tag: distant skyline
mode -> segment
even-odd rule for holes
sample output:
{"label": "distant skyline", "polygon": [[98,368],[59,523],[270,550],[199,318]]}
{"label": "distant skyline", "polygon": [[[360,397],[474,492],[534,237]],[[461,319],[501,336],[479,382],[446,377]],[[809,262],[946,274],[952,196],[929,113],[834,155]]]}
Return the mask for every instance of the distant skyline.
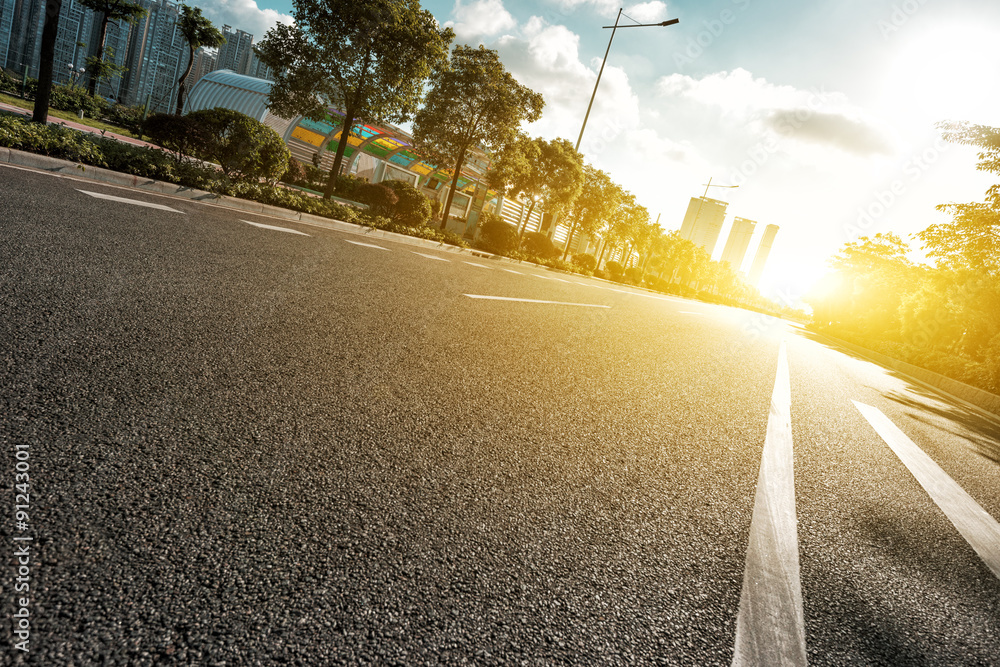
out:
{"label": "distant skyline", "polygon": [[[781,227],[760,286],[766,295],[797,297],[826,270],[825,259],[859,236],[891,231],[905,237],[945,218],[934,206],[951,201],[979,201],[996,177],[975,171],[975,150],[941,143],[934,122],[953,119],[1000,126],[1000,51],[1000,3],[983,0],[827,0],[809,3],[739,0],[618,3],[601,0],[429,0],[421,4],[458,33],[457,43],[484,44],[499,51],[506,66],[518,79],[546,96],[543,118],[528,128],[529,134],[576,140],[609,34],[619,7],[640,23],[680,18],[678,26],[628,29],[617,34],[582,145],[583,156],[636,195],[665,229],[679,229],[689,198],[704,193],[704,183],[739,184],[739,189],[709,191],[709,195],[730,202],[724,238],[735,216],[759,221],[750,255],[767,224]],[[207,0],[198,4],[213,21],[251,32],[258,41],[276,21],[290,21],[291,1]]]}

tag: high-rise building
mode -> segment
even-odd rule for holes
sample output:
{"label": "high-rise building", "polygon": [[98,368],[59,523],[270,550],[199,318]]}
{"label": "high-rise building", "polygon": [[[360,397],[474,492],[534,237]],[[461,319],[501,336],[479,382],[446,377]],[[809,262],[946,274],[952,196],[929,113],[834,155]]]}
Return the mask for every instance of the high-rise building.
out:
{"label": "high-rise building", "polygon": [[756,286],[761,278],[770,250],[779,228],[777,225],[769,224],[765,229],[763,236],[759,244],[750,270],[748,279],[750,283]]}
{"label": "high-rise building", "polygon": [[756,222],[745,218],[737,217],[734,220],[722,254],[721,260],[730,264],[733,270],[737,271],[741,269],[754,229]]}
{"label": "high-rise building", "polygon": [[[37,78],[38,74],[41,35],[44,18],[45,0],[0,0],[0,66],[21,75],[27,68],[28,77]],[[70,80],[72,70],[74,78],[79,77],[79,68],[84,67],[86,58],[96,50],[92,33],[94,29],[94,13],[73,0],[66,0],[61,6],[54,56],[53,81],[64,84]]]}
{"label": "high-rise building", "polygon": [[680,232],[681,237],[705,248],[709,255],[713,254],[724,220],[728,203],[704,197],[691,198]]}
{"label": "high-rise building", "polygon": [[179,14],[177,5],[167,0],[142,0],[142,4],[147,8],[148,14],[132,27],[127,64],[128,69],[122,87],[122,97],[125,103],[131,105],[142,105],[149,99],[151,112],[173,112],[178,88],[177,82],[187,65],[189,49],[177,26]]}
{"label": "high-rise building", "polygon": [[250,63],[250,56],[253,55],[252,46],[253,35],[241,30],[234,30],[226,24],[221,31],[226,41],[219,47],[215,70],[228,69],[240,74],[247,74],[247,69]]}
{"label": "high-rise building", "polygon": [[249,65],[246,74],[253,77],[263,79],[270,81],[274,81],[276,76],[272,69],[261,61],[257,54],[251,51]]}

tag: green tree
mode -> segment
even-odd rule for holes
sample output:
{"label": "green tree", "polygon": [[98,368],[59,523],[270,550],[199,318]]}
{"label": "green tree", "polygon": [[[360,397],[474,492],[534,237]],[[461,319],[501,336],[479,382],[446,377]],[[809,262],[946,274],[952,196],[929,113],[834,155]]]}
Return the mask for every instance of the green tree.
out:
{"label": "green tree", "polygon": [[617,198],[621,190],[606,173],[590,165],[585,165],[583,169],[583,181],[580,192],[574,200],[569,212],[571,223],[570,229],[562,257],[563,261],[567,257],[574,238],[577,233],[593,235],[600,229],[607,211],[617,205]]}
{"label": "green tree", "polygon": [[481,45],[477,48],[459,45],[453,50],[449,66],[434,72],[424,106],[417,113],[413,125],[415,142],[419,148],[452,167],[453,177],[442,215],[441,229],[445,229],[459,179],[470,148],[478,145],[490,150],[497,150],[513,142],[522,123],[534,121],[540,117],[544,102],[542,96],[517,82],[503,66],[496,52]]}
{"label": "green tree", "polygon": [[147,15],[148,11],[141,5],[130,0],[79,0],[79,4],[99,14],[100,18],[100,30],[96,53],[92,58],[88,59],[87,68],[89,76],[88,91],[90,95],[95,95],[97,86],[100,80],[119,71],[119,68],[108,68],[104,58],[105,43],[109,23],[123,21],[129,24],[135,24],[141,18]]}
{"label": "green tree", "polygon": [[345,114],[334,160],[324,195],[329,198],[335,190],[352,128],[358,121],[376,123],[405,122],[414,114],[420,101],[424,82],[434,69],[444,66],[454,33],[450,28],[441,29],[432,14],[420,8],[418,0],[294,0],[294,26],[280,24],[268,31],[256,50],[262,61],[279,73],[268,97],[268,107],[278,115],[290,117],[300,114],[315,120],[323,119],[328,105],[334,105]]}
{"label": "green tree", "polygon": [[183,108],[186,80],[190,73],[193,65],[195,51],[200,47],[217,48],[226,42],[222,34],[209,20],[203,16],[200,8],[181,4],[180,9],[180,17],[178,21],[178,29],[189,46],[189,61],[185,70],[178,80],[178,94],[175,114],[179,115],[183,112]]}
{"label": "green tree", "polygon": [[535,206],[541,204],[543,210],[549,213],[556,214],[569,208],[580,191],[584,178],[582,155],[576,151],[568,140],[560,139],[549,141],[539,138],[530,140],[531,147],[525,149],[527,168],[519,173],[509,188],[530,200],[529,209],[523,225],[519,231],[522,238]]}

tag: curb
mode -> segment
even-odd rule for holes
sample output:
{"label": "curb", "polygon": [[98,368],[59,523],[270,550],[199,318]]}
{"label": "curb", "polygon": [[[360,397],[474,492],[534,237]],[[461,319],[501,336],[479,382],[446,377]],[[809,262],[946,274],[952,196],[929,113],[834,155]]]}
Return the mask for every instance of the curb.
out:
{"label": "curb", "polygon": [[1000,396],[912,364],[904,362],[827,334],[811,329],[806,329],[810,333],[833,342],[835,344],[846,348],[875,363],[904,375],[915,382],[944,394],[964,405],[986,415],[995,420],[1000,420]]}

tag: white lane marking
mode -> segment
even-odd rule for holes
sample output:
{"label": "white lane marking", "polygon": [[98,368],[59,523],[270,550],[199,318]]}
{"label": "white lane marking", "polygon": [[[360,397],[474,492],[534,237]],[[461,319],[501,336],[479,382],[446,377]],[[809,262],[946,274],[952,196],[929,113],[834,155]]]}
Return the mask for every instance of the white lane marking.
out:
{"label": "white lane marking", "polygon": [[690,311],[677,311],[678,313],[685,314],[702,315],[705,313],[701,313]]}
{"label": "white lane marking", "polygon": [[550,279],[555,280],[561,282],[563,282],[568,284],[571,282],[566,280],[553,277]]}
{"label": "white lane marking", "polygon": [[554,279],[547,276],[544,276],[536,274],[530,274],[528,275],[532,275],[537,278],[548,280],[552,280]]}
{"label": "white lane marking", "polygon": [[777,374],[769,414],[766,436],[758,479],[737,622],[733,667],[775,665],[802,666],[807,665],[803,606],[799,572],[793,462],[793,445],[790,420],[790,386],[785,341],[779,347]]}
{"label": "white lane marking", "polygon": [[183,212],[165,205],[146,202],[138,200],[125,198],[79,189],[77,191],[96,198],[130,204],[183,214]]}
{"label": "white lane marking", "polygon": [[240,220],[240,221],[253,226],[265,229],[285,232],[295,234],[306,236],[310,236],[310,235],[300,231],[288,228],[276,226],[244,220]]}
{"label": "white lane marking", "polygon": [[852,401],[856,407],[907,468],[937,505],[995,575],[1000,579],[1000,524],[963,489],[935,462],[909,438],[887,417],[875,407]]}
{"label": "white lane marking", "polygon": [[372,244],[349,240],[345,239],[346,242],[356,245],[366,247],[379,249],[389,251],[389,249],[384,247]]}
{"label": "white lane marking", "polygon": [[428,259],[446,262],[449,262],[450,260],[440,257],[432,255],[422,253],[414,251],[410,251],[415,254]]}
{"label": "white lane marking", "polygon": [[493,268],[492,267],[488,267],[484,265],[472,262],[462,260],[464,261],[462,262],[468,265],[480,268],[482,268],[490,270]]}
{"label": "white lane marking", "polygon": [[524,275],[523,273],[510,269],[503,268],[502,270],[513,274],[520,275]]}
{"label": "white lane marking", "polygon": [[520,302],[546,304],[551,304],[601,308],[611,308],[607,305],[591,304],[566,302],[518,298],[496,296],[465,294],[463,295],[474,299],[498,300],[505,301]]}

